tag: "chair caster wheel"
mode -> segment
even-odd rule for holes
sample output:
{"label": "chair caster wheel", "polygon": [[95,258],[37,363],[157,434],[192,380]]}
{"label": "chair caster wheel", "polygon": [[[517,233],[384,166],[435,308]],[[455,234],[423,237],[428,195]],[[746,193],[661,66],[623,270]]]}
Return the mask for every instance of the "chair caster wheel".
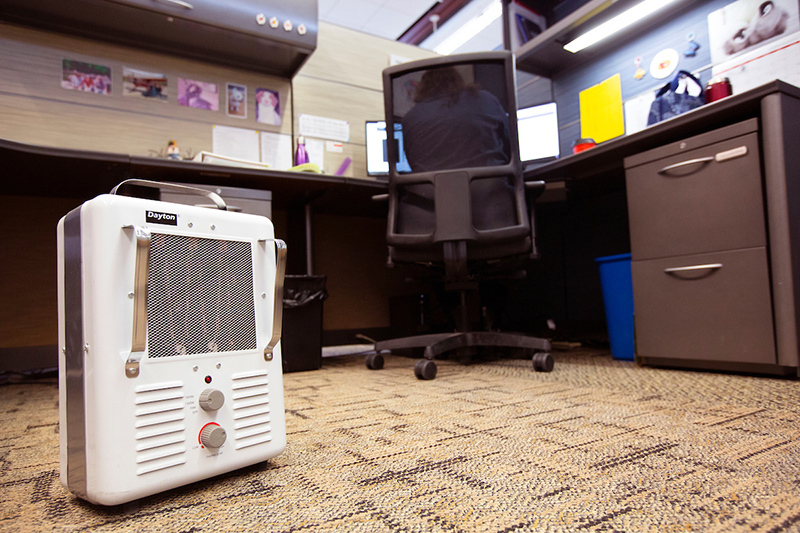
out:
{"label": "chair caster wheel", "polygon": [[533,355],[532,361],[534,370],[538,372],[552,372],[554,365],[554,360],[551,354],[546,352],[538,352]]}
{"label": "chair caster wheel", "polygon": [[384,359],[382,355],[377,353],[375,354],[371,354],[367,356],[365,362],[368,369],[374,370],[378,370],[383,368],[384,364]]}
{"label": "chair caster wheel", "polygon": [[415,364],[414,371],[415,376],[419,379],[424,380],[431,380],[435,378],[437,371],[437,367],[435,363],[430,360],[424,359],[419,361]]}

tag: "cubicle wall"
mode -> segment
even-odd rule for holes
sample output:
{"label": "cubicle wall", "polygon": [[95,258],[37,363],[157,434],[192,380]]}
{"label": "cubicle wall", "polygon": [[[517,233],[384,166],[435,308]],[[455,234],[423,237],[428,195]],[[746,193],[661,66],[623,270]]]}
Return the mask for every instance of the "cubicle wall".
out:
{"label": "cubicle wall", "polygon": [[[536,296],[534,313],[537,317],[550,316],[561,328],[566,322],[570,331],[559,330],[555,333],[578,338],[596,337],[603,333],[604,311],[600,280],[594,260],[598,257],[630,252],[624,172],[620,169],[597,168],[586,172],[592,178],[571,180],[566,185],[566,202],[550,202],[539,205],[537,211],[541,258],[535,267],[543,276],[532,275],[530,294]],[[555,100],[558,107],[560,152],[562,157],[572,153],[572,143],[581,136],[580,93],[616,75],[620,76],[621,98],[623,104],[643,95],[650,95],[670,81],[672,76],[657,80],[650,71],[651,61],[664,49],[674,49],[678,54],[677,68],[696,74],[704,85],[711,77],[713,66],[708,20],[709,14],[732,4],[735,0],[705,0],[685,3],[669,17],[655,15],[659,20],[644,32],[630,31],[612,46],[598,53],[589,48],[579,53],[587,59],[577,59],[547,79],[525,73],[518,73],[518,100],[521,107]],[[800,64],[795,58],[794,64],[780,69],[769,69],[755,59],[743,67],[757,73],[759,85],[779,77],[797,84],[800,79]],[[785,49],[794,51],[794,58],[799,48],[795,22],[787,24]],[[636,118],[646,123],[649,103],[624,110],[637,116],[625,116],[626,120]],[[733,78],[733,90],[736,95],[745,89],[734,80],[739,69],[724,74]],[[797,8],[798,0],[787,0],[775,3],[790,11]],[[753,15],[761,3],[750,0],[748,15]],[[637,59],[645,74],[636,78]]]}
{"label": "cubicle wall", "polygon": [[301,113],[349,122],[350,141],[344,144],[341,153],[325,152],[324,171],[334,174],[347,156],[353,160],[345,175],[355,177],[366,177],[365,138],[365,120],[383,120],[382,71],[389,66],[392,58],[410,60],[437,56],[433,52],[402,43],[373,36],[331,24],[320,23],[318,34],[318,48],[293,79],[292,86],[294,97],[294,119],[296,127]]}
{"label": "cubicle wall", "polygon": [[[292,80],[80,38],[0,22],[0,114],[0,138],[48,146],[145,156],[165,155],[168,140],[175,140],[186,155],[212,150],[212,127],[216,125],[278,133],[297,138],[300,113],[346,121],[350,124],[350,140],[334,152],[325,152],[323,171],[333,175],[347,156],[353,161],[344,175],[366,179],[364,122],[383,117],[381,71],[390,65],[391,58],[417,59],[434,56],[431,51],[320,22],[317,49]],[[99,94],[61,88],[63,62],[67,59],[110,68],[111,94]],[[164,99],[124,96],[123,72],[126,68],[165,75],[168,81]],[[217,111],[179,105],[178,100],[178,77],[215,84],[220,92]],[[281,125],[273,125],[256,121],[256,92],[258,88],[274,91],[280,96]],[[247,87],[246,117],[240,118],[226,113],[225,89],[228,83]]]}
{"label": "cubicle wall", "polygon": [[[286,79],[80,38],[0,23],[0,117],[0,137],[16,141],[48,146],[145,156],[165,154],[168,140],[176,140],[184,154],[191,155],[204,150],[212,151],[212,126],[218,125],[291,134],[291,83]],[[111,71],[111,94],[101,94],[61,88],[64,59],[108,67]],[[178,105],[178,77],[215,84],[221,93],[216,111]],[[167,76],[166,99],[123,95],[123,72],[127,68]],[[257,123],[255,119],[255,88],[275,90],[280,96],[283,120],[280,126]],[[247,86],[247,118],[230,117],[226,112],[225,91],[227,83]]]}
{"label": "cubicle wall", "polygon": [[[581,136],[579,97],[580,92],[602,82],[615,74],[620,74],[622,102],[627,102],[645,93],[653,93],[671,80],[671,76],[664,79],[655,79],[650,72],[650,65],[656,55],[667,49],[674,49],[678,54],[678,69],[688,71],[696,75],[704,85],[711,79],[713,66],[709,29],[709,14],[734,3],[734,0],[706,0],[698,2],[688,2],[674,16],[661,17],[660,22],[645,33],[630,32],[630,36],[606,53],[594,54],[589,50],[583,51],[590,59],[575,67],[558,73],[552,79],[554,99],[558,105],[561,150],[562,154],[570,153],[572,142]],[[751,56],[747,56],[748,64],[723,74],[732,78],[734,94],[778,78],[796,84],[800,81],[800,64],[795,60],[794,65],[785,65],[779,69],[769,68]],[[758,73],[757,80],[747,87],[738,86],[734,77],[741,69],[749,69]],[[787,38],[786,49],[794,49],[795,58],[799,47],[797,36],[791,34],[796,23],[790,19],[787,30],[781,38]],[[798,0],[783,0],[775,4],[790,11],[797,10]],[[751,18],[761,3],[751,0],[746,14]],[[637,70],[636,59],[646,73],[641,79],[634,76]],[[646,114],[649,108],[637,112],[646,120]],[[759,52],[762,57],[770,56],[766,49]],[[738,21],[729,20],[732,28]],[[742,27],[746,26],[748,18],[743,20]],[[761,44],[751,47],[756,49]]]}
{"label": "cubicle wall", "polygon": [[[8,24],[0,24],[0,138],[43,146],[143,156],[165,155],[168,141],[175,140],[185,155],[212,149],[212,126],[217,125],[255,129],[254,88],[263,87],[275,90],[286,105],[282,126],[262,126],[266,130],[291,135],[291,88],[289,80],[135,49]],[[44,189],[38,197],[0,197],[4,207],[0,218],[6,231],[3,241],[8,251],[0,264],[0,301],[0,349],[26,347],[16,359],[22,368],[31,368],[46,360],[46,347],[57,343],[55,225],[59,218],[87,198],[48,198]],[[206,81],[224,89],[227,82],[248,86],[248,117],[243,119],[227,116],[223,98],[219,111],[180,106],[177,100],[177,77]],[[109,67],[111,71],[111,94],[67,90],[61,86],[64,59]],[[168,80],[166,100],[122,95],[123,68],[165,74]],[[279,213],[275,225],[281,226],[282,219]],[[14,180],[13,174],[3,179]]]}
{"label": "cubicle wall", "polygon": [[[418,59],[434,56],[432,52],[409,45],[376,37],[330,24],[320,23],[317,50],[292,80],[295,127],[301,113],[349,122],[350,142],[342,143],[341,152],[325,151],[323,167],[326,173],[335,173],[347,156],[353,160],[344,175],[356,178],[366,178],[365,121],[383,119],[382,71],[390,65],[391,58]],[[361,217],[356,214],[346,217],[316,214],[312,217],[313,273],[326,274],[329,296],[324,305],[323,327],[326,332],[326,343],[353,342],[352,334],[331,336],[330,332],[370,332],[390,325],[389,297],[408,290],[399,274],[386,268],[385,220]]]}
{"label": "cubicle wall", "polygon": [[[212,128],[217,125],[282,134],[295,139],[299,113],[350,121],[351,137],[339,153],[329,153],[323,169],[332,174],[347,156],[353,160],[346,176],[366,179],[363,122],[383,116],[381,74],[393,54],[411,59],[430,55],[429,51],[320,23],[317,51],[292,80],[19,26],[0,23],[0,138],[37,145],[142,156],[165,156],[168,140],[176,140],[185,156],[212,149]],[[87,198],[7,197],[0,194],[5,207],[0,218],[9,232],[4,240],[14,252],[5,255],[0,272],[4,281],[0,286],[0,349],[27,347],[24,357],[50,353],[46,348],[56,344],[55,227],[58,218]],[[355,331],[389,327],[389,297],[402,288],[393,282],[385,267],[384,220],[365,218],[356,213],[347,217],[320,215],[313,216],[314,273],[328,275],[329,298],[325,303],[324,329]],[[111,68],[111,94],[101,94],[61,88],[63,61],[67,59]],[[163,74],[168,78],[166,100],[122,95],[124,68]],[[216,84],[221,92],[218,111],[178,105],[178,77]],[[271,89],[281,96],[281,125],[269,125],[255,121],[255,88]],[[247,117],[239,118],[226,114],[225,87],[229,83],[247,86]],[[277,235],[286,239],[288,212],[275,209],[273,215]],[[31,212],[39,213],[33,223],[22,223]],[[290,244],[296,255],[304,247]]]}

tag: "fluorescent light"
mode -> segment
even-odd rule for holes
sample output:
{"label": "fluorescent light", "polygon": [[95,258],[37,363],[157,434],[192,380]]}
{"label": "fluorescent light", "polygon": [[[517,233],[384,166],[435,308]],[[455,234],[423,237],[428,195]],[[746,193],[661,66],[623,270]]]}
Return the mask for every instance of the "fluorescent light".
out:
{"label": "fluorescent light", "polygon": [[575,53],[587,47],[592,45],[655,12],[676,0],[646,0],[633,7],[564,45],[564,49],[570,52]]}
{"label": "fluorescent light", "polygon": [[496,1],[491,4],[479,15],[469,21],[439,44],[433,48],[433,51],[444,55],[448,55],[463,45],[478,34],[496,20],[502,15],[502,5],[500,1]]}

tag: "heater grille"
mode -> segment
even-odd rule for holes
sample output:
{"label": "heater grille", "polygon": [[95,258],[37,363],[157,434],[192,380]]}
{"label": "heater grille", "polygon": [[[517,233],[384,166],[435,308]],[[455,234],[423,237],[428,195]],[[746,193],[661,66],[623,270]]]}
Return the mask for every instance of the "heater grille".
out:
{"label": "heater grille", "polygon": [[155,358],[245,350],[256,349],[256,332],[253,281],[253,260],[250,242],[200,238],[178,235],[153,233],[150,247],[149,270],[147,290],[148,357]]}

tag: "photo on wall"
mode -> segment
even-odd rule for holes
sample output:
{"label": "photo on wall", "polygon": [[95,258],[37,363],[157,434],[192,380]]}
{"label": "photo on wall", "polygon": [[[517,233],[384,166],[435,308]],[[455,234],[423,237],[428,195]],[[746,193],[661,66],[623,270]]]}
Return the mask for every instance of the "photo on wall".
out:
{"label": "photo on wall", "polygon": [[178,103],[182,106],[190,107],[215,111],[219,111],[219,89],[217,84],[178,77]]}
{"label": "photo on wall", "polygon": [[262,88],[256,88],[256,121],[265,124],[280,126],[282,122],[280,104],[280,95],[278,91]]}
{"label": "photo on wall", "polygon": [[165,74],[145,71],[134,69],[127,67],[123,67],[123,95],[127,97],[135,97],[166,102],[168,99],[168,80]]}
{"label": "photo on wall", "polygon": [[800,31],[800,13],[797,0],[738,0],[709,14],[708,21],[711,59],[714,64],[718,64],[784,37]]}
{"label": "photo on wall", "polygon": [[112,82],[111,77],[111,68],[106,66],[93,64],[69,59],[63,59],[62,64],[62,68],[61,87],[65,89],[106,95],[110,95]]}
{"label": "photo on wall", "polygon": [[228,83],[226,84],[227,104],[227,115],[238,118],[247,118],[247,87],[239,84]]}

